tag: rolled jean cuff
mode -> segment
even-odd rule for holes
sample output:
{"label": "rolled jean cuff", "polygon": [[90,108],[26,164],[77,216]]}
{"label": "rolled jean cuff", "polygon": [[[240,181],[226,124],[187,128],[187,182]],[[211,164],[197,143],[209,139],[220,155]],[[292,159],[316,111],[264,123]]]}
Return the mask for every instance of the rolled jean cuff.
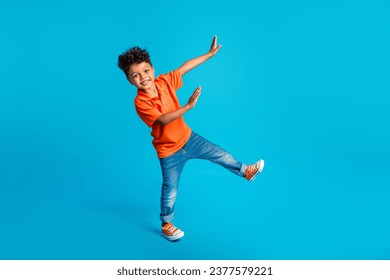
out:
{"label": "rolled jean cuff", "polygon": [[243,177],[246,170],[247,169],[247,165],[243,164],[242,164],[241,168],[238,174],[236,175]]}
{"label": "rolled jean cuff", "polygon": [[174,218],[174,213],[170,213],[172,214],[166,215],[164,216],[160,215],[160,220],[165,223],[167,223],[171,222]]}

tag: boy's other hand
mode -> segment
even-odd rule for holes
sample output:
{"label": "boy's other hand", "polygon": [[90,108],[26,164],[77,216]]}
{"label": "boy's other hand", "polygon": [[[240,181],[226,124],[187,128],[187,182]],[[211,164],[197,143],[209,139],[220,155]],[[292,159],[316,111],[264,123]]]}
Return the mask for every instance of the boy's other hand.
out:
{"label": "boy's other hand", "polygon": [[201,93],[201,88],[202,87],[198,86],[195,91],[194,91],[187,104],[187,106],[191,109],[195,106],[199,97]]}
{"label": "boy's other hand", "polygon": [[219,50],[222,46],[223,45],[218,45],[217,47],[217,36],[215,35],[212,41],[212,42],[209,53],[210,53],[214,56]]}

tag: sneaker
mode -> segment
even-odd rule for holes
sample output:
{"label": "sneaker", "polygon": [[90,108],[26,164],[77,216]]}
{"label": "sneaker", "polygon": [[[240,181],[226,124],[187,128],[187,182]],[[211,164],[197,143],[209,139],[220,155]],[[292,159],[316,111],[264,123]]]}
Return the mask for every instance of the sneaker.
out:
{"label": "sneaker", "polygon": [[264,160],[261,159],[253,165],[248,165],[248,166],[244,174],[244,178],[250,181],[253,181],[260,172],[262,172],[262,171],[264,167]]}
{"label": "sneaker", "polygon": [[178,240],[184,236],[184,232],[177,228],[171,223],[166,223],[162,228],[162,236],[168,240],[170,241],[174,241]]}

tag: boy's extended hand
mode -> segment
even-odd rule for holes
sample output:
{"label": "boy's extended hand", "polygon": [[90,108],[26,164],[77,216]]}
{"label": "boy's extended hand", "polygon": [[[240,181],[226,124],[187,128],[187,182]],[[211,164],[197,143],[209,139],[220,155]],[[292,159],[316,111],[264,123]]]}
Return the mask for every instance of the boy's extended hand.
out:
{"label": "boy's extended hand", "polygon": [[194,91],[187,104],[187,106],[191,109],[195,106],[199,97],[201,93],[201,88],[202,87],[198,86],[195,91]]}
{"label": "boy's extended hand", "polygon": [[217,36],[215,35],[212,42],[209,53],[210,53],[214,56],[222,46],[223,45],[218,45],[217,47]]}
{"label": "boy's extended hand", "polygon": [[187,104],[184,106],[174,111],[162,114],[156,121],[158,124],[162,125],[166,125],[182,116],[184,114],[195,106],[200,95],[201,91],[201,87],[199,86],[198,86],[191,96]]}
{"label": "boy's extended hand", "polygon": [[185,74],[189,71],[201,64],[212,57],[218,52],[222,45],[217,45],[217,36],[214,36],[210,49],[207,53],[198,57],[189,60],[183,63],[178,69],[179,70],[181,75],[183,76]]}

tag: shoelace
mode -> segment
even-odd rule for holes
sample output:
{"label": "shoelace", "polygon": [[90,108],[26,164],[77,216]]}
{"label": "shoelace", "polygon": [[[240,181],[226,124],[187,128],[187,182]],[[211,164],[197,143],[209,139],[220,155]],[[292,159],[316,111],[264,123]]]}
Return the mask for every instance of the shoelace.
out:
{"label": "shoelace", "polygon": [[167,224],[169,225],[164,227],[164,231],[166,231],[169,235],[173,235],[175,231],[176,232],[178,229],[176,227],[171,224]]}
{"label": "shoelace", "polygon": [[250,175],[250,174],[255,172],[256,170],[257,172],[257,168],[253,165],[248,165],[247,170],[245,173],[248,175]]}

